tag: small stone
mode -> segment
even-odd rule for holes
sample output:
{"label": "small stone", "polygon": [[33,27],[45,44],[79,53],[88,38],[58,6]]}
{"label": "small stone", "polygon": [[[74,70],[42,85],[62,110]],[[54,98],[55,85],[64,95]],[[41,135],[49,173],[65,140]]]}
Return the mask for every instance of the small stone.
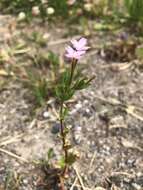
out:
{"label": "small stone", "polygon": [[28,180],[27,179],[23,179],[23,184],[27,185],[28,184]]}
{"label": "small stone", "polygon": [[81,140],[81,135],[77,134],[75,134],[74,138],[76,142],[76,144],[80,144],[82,139]]}
{"label": "small stone", "polygon": [[60,125],[61,124],[57,123],[53,125],[51,129],[51,133],[56,134],[60,132]]}
{"label": "small stone", "polygon": [[44,119],[45,118],[49,118],[50,115],[49,112],[45,111],[43,114]]}
{"label": "small stone", "polygon": [[88,104],[88,100],[84,100],[84,104]]}
{"label": "small stone", "polygon": [[94,93],[96,92],[92,91],[90,92],[91,96],[94,96],[96,94]]}
{"label": "small stone", "polygon": [[91,142],[89,141],[86,142],[88,143],[86,144],[91,145]]}
{"label": "small stone", "polygon": [[95,141],[91,141],[91,145],[94,146],[95,146]]}
{"label": "small stone", "polygon": [[77,131],[81,131],[82,129],[82,127],[80,126],[76,126],[75,129],[76,133]]}
{"label": "small stone", "polygon": [[90,113],[90,111],[87,107],[86,112],[86,113]]}
{"label": "small stone", "polygon": [[142,172],[139,172],[135,175],[138,177],[139,177],[143,176]]}
{"label": "small stone", "polygon": [[132,167],[134,166],[135,162],[135,160],[133,159],[129,159],[128,161],[127,159],[127,164]]}
{"label": "small stone", "polygon": [[75,105],[75,108],[78,110],[82,108],[82,104],[80,103],[79,103]]}

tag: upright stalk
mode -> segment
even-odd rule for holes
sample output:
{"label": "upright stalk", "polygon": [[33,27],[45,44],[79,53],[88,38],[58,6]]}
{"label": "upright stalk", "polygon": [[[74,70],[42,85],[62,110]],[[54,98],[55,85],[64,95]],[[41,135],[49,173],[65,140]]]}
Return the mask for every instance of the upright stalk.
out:
{"label": "upright stalk", "polygon": [[[61,101],[60,106],[60,131],[62,142],[62,148],[64,152],[64,160],[65,164],[64,162],[65,165],[63,170],[62,175],[64,177],[68,169],[68,150],[66,144],[66,134],[64,130],[64,124],[63,109],[64,103],[65,102]],[[74,74],[75,69],[77,61],[78,60],[73,59],[71,65],[71,69],[69,81],[69,86],[71,86]]]}
{"label": "upright stalk", "polygon": [[73,59],[71,65],[71,71],[70,75],[69,86],[71,85],[74,73],[77,62],[77,60]]}
{"label": "upright stalk", "polygon": [[60,110],[60,130],[62,142],[62,148],[64,152],[64,160],[65,164],[62,174],[63,178],[65,176],[67,169],[67,163],[68,155],[68,151],[66,147],[66,135],[64,131],[64,126],[63,111],[63,107],[64,103],[62,102],[61,101]]}

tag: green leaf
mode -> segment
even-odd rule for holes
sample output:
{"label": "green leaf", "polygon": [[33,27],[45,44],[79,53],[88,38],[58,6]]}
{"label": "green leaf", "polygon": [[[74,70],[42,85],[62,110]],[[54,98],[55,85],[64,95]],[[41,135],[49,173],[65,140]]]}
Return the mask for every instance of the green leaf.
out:
{"label": "green leaf", "polygon": [[55,89],[55,93],[57,98],[61,101],[66,101],[70,99],[73,95],[75,91],[75,90],[71,88],[68,86],[66,86],[62,84],[58,85]]}
{"label": "green leaf", "polygon": [[59,161],[58,163],[61,168],[64,168],[65,166],[65,160],[63,156]]}
{"label": "green leaf", "polygon": [[49,161],[51,158],[53,158],[54,154],[54,152],[53,148],[50,148],[48,151],[47,156]]}
{"label": "green leaf", "polygon": [[43,105],[43,104],[46,100],[48,92],[48,84],[45,77],[40,75],[42,74],[41,73],[37,71],[33,70],[26,70],[27,74],[27,77],[28,79],[26,84],[27,86],[31,91],[35,98],[37,104],[39,105]]}
{"label": "green leaf", "polygon": [[60,61],[59,60],[58,56],[54,53],[51,51],[48,53],[48,60],[52,63],[54,67],[57,67],[58,66]]}
{"label": "green leaf", "polygon": [[66,86],[70,85],[69,84],[70,78],[70,72],[71,71],[67,70],[63,73],[62,73],[60,81],[60,83]]}
{"label": "green leaf", "polygon": [[68,156],[67,160],[67,164],[71,165],[75,162],[77,157],[76,156],[75,154],[71,153],[69,153]]}
{"label": "green leaf", "polygon": [[87,78],[83,78],[81,79],[76,81],[76,82],[73,87],[75,91],[76,90],[81,90],[87,88],[89,86],[88,79]]}

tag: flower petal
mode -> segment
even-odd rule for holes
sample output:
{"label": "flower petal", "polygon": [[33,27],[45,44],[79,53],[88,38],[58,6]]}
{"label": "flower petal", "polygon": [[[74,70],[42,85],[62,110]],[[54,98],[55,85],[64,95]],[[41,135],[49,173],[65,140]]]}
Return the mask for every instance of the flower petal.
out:
{"label": "flower petal", "polygon": [[81,38],[79,41],[80,46],[82,46],[82,47],[86,45],[87,43],[87,39],[85,38]]}
{"label": "flower petal", "polygon": [[71,41],[72,45],[74,46],[78,45],[78,41],[74,39],[72,40]]}
{"label": "flower petal", "polygon": [[70,46],[66,47],[66,49],[67,53],[71,54],[74,53],[75,50]]}
{"label": "flower petal", "polygon": [[84,51],[90,48],[86,46],[87,42],[87,39],[85,38],[81,38],[81,39],[77,41],[78,40],[71,40],[71,42],[74,48],[78,51]]}

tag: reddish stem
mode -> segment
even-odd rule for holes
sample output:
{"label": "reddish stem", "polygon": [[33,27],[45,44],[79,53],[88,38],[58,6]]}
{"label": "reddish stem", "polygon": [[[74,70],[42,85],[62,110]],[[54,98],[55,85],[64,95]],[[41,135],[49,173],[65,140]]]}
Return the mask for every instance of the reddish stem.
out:
{"label": "reddish stem", "polygon": [[[64,153],[64,158],[65,164],[62,174],[63,178],[65,176],[67,169],[68,165],[67,167],[68,152],[67,148],[66,147],[66,141],[64,131],[63,119],[61,116],[60,121],[61,132],[60,130],[61,134],[62,142],[62,146]],[[63,107],[63,102],[61,102],[61,108],[60,113],[62,117]]]}

